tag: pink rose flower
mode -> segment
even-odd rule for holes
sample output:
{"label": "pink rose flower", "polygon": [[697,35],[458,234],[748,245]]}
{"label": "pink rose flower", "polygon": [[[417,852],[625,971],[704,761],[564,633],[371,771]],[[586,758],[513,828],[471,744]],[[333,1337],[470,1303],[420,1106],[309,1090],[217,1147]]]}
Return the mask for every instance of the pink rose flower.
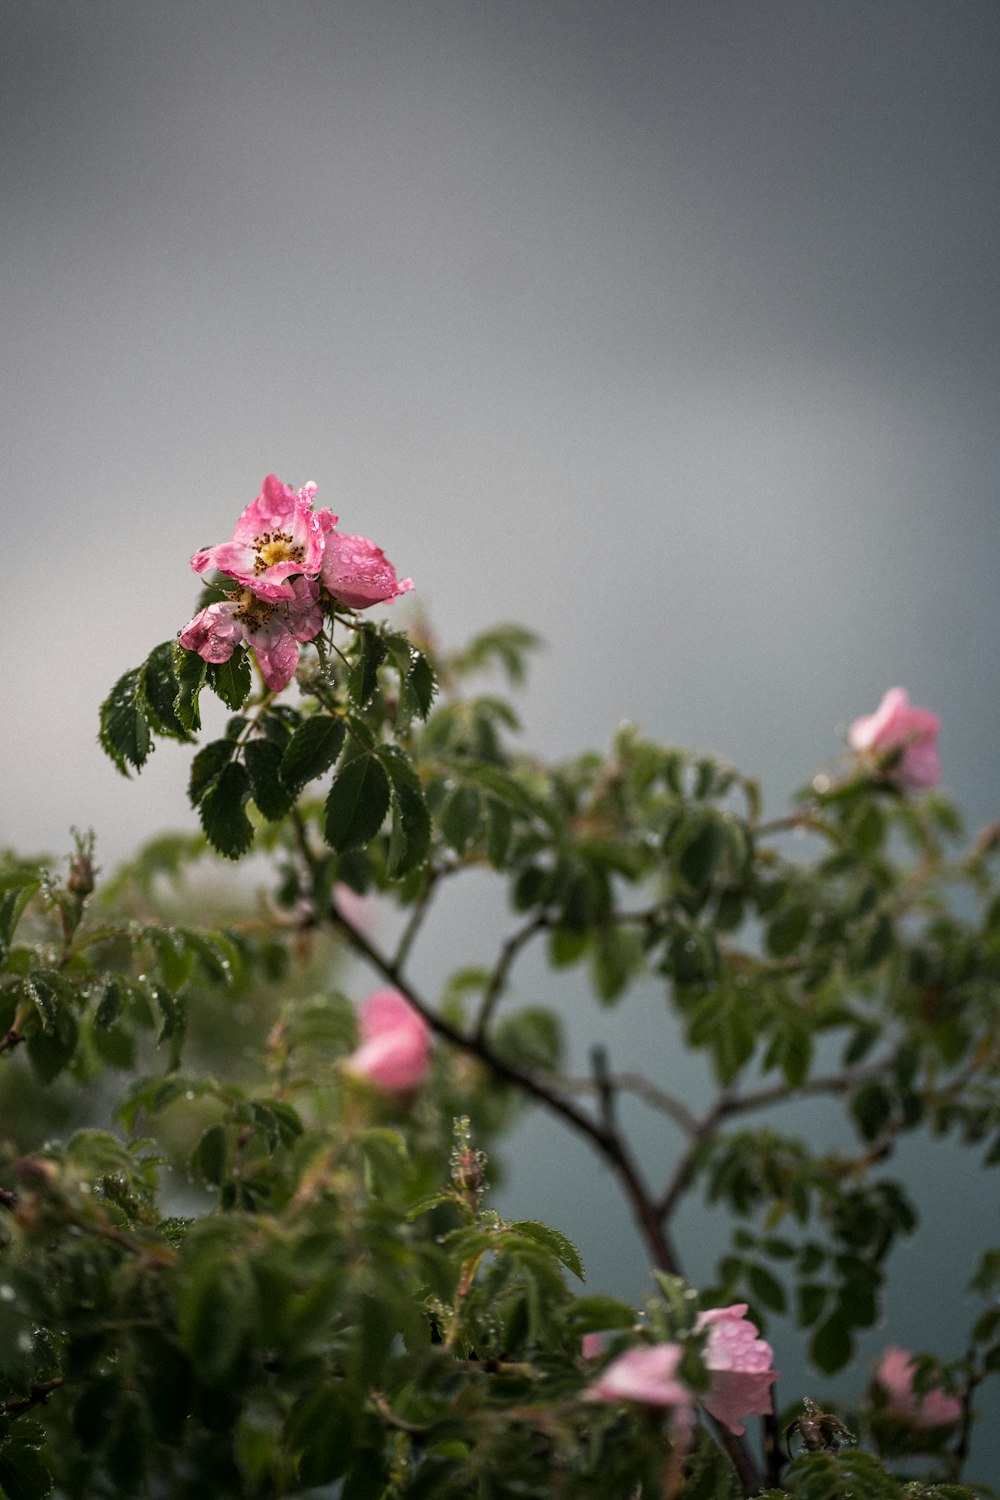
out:
{"label": "pink rose flower", "polygon": [[590,1332],[583,1334],[581,1342],[581,1353],[583,1358],[589,1360],[599,1358],[603,1351],[604,1337],[600,1332]]}
{"label": "pink rose flower", "polygon": [[863,755],[874,757],[883,775],[903,790],[922,790],[938,785],[942,775],[937,743],[942,721],[929,709],[911,705],[904,689],[895,687],[886,691],[876,713],[858,718],[850,727],[848,737],[851,747]]}
{"label": "pink rose flower", "polygon": [[887,1346],[874,1374],[874,1382],[885,1394],[887,1412],[899,1420],[919,1429],[929,1429],[949,1425],[960,1420],[963,1414],[962,1401],[938,1388],[933,1388],[919,1394],[914,1391],[914,1359],[907,1351],[897,1346]]}
{"label": "pink rose flower", "polygon": [[324,584],[334,598],[351,608],[360,610],[392,599],[412,589],[414,584],[409,578],[398,581],[394,568],[381,549],[365,537],[339,533],[331,530],[327,536],[321,575]]}
{"label": "pink rose flower", "polygon": [[311,641],[322,629],[323,615],[318,601],[319,586],[317,581],[297,576],[285,588],[289,597],[271,601],[260,598],[247,587],[233,600],[211,604],[197,614],[179,634],[180,644],[213,664],[228,661],[239,643],[244,639],[253,651],[267,686],[276,693],[285,687],[296,670],[299,657],[299,642]]}
{"label": "pink rose flower", "polygon": [[702,1356],[712,1379],[709,1390],[701,1399],[705,1408],[736,1435],[741,1437],[746,1429],[740,1419],[745,1416],[769,1414],[773,1408],[772,1386],[779,1373],[771,1368],[773,1353],[771,1346],[758,1335],[758,1328],[745,1318],[748,1305],[743,1303],[724,1308],[711,1309],[698,1314],[697,1331],[709,1330]]}
{"label": "pink rose flower", "polygon": [[661,1343],[656,1345],[631,1349],[609,1363],[584,1393],[584,1400],[615,1403],[625,1400],[674,1409],[680,1422],[685,1423],[690,1419],[692,1392],[675,1376],[684,1351],[677,1343]]}
{"label": "pink rose flower", "polygon": [[355,1076],[365,1078],[382,1090],[392,1093],[409,1093],[423,1082],[430,1067],[431,1033],[426,1022],[398,991],[386,988],[375,992],[362,1003],[360,1018],[361,1045],[344,1061],[345,1070]]}
{"label": "pink rose flower", "polygon": [[212,567],[230,575],[261,598],[273,601],[293,597],[286,579],[295,574],[317,575],[323,558],[325,533],[336,523],[337,517],[328,511],[312,512],[312,502],[318,487],[311,482],[296,492],[269,474],[263,482],[261,494],[243,512],[229,542],[198,551],[191,557],[191,567],[199,574]]}

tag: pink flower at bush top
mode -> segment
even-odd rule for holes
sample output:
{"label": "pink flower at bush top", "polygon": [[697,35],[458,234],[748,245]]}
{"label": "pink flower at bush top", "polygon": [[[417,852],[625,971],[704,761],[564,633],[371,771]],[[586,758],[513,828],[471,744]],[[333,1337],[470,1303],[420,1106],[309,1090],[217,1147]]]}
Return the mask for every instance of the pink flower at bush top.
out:
{"label": "pink flower at bush top", "polygon": [[874,1383],[885,1393],[887,1413],[914,1427],[924,1429],[942,1427],[959,1421],[963,1415],[962,1401],[938,1388],[932,1388],[920,1394],[914,1391],[914,1359],[907,1351],[897,1346],[887,1346],[874,1374]]}
{"label": "pink flower at bush top", "polygon": [[261,598],[273,601],[293,597],[287,579],[295,574],[318,575],[324,554],[324,536],[338,518],[328,511],[313,512],[311,505],[318,487],[310,482],[296,492],[272,475],[268,475],[263,482],[261,493],[243,512],[234,530],[231,540],[197,552],[191,557],[191,567],[199,574],[212,567],[230,575]]}
{"label": "pink flower at bush top", "polygon": [[631,1349],[609,1363],[584,1393],[585,1400],[612,1403],[628,1400],[645,1404],[673,1408],[682,1422],[689,1420],[692,1401],[692,1393],[675,1374],[685,1351],[677,1343],[662,1343]]}
{"label": "pink flower at bush top", "polygon": [[247,587],[233,600],[214,603],[201,610],[180,633],[179,640],[182,646],[197,653],[210,663],[221,663],[229,660],[238,644],[244,639],[253,650],[267,686],[274,692],[281,691],[291,679],[299,660],[299,642],[311,641],[322,629],[323,615],[318,601],[319,586],[316,580],[296,576],[286,587],[289,598],[271,601],[260,598]]}
{"label": "pink flower at bush top", "polygon": [[381,549],[365,537],[340,533],[331,530],[327,536],[321,575],[324,585],[337,600],[353,609],[365,609],[377,603],[388,601],[412,589],[414,584],[410,578],[399,581],[394,568]]}
{"label": "pink flower at bush top", "polygon": [[883,774],[901,789],[916,790],[926,789],[939,784],[942,775],[937,743],[942,721],[929,709],[910,704],[907,692],[903,688],[893,687],[886,691],[876,713],[858,718],[850,726],[848,737],[851,747],[863,755],[873,756],[878,762]]}
{"label": "pink flower at bush top", "polygon": [[747,1416],[769,1414],[774,1406],[771,1388],[779,1373],[771,1368],[773,1353],[771,1346],[759,1336],[757,1327],[745,1317],[749,1304],[744,1303],[708,1310],[698,1314],[697,1329],[709,1331],[702,1357],[711,1377],[710,1389],[700,1400],[709,1413],[740,1437],[746,1429],[740,1419]]}
{"label": "pink flower at bush top", "polygon": [[362,1003],[360,1018],[361,1045],[345,1061],[344,1068],[355,1076],[365,1078],[382,1090],[392,1093],[407,1093],[418,1087],[426,1077],[430,1064],[431,1036],[427,1023],[398,991],[386,988],[375,992]]}

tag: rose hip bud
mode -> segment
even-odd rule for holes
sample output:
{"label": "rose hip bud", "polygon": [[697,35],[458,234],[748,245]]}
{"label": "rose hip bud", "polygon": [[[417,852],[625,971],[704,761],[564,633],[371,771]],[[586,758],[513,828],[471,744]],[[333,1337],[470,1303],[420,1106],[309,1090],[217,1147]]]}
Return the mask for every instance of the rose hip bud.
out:
{"label": "rose hip bud", "polygon": [[486,1158],[482,1152],[469,1148],[462,1148],[454,1153],[451,1174],[451,1182],[455,1189],[469,1196],[478,1197],[483,1191],[486,1185],[485,1172]]}
{"label": "rose hip bud", "polygon": [[93,891],[95,886],[95,873],[93,864],[89,856],[85,854],[80,854],[71,861],[66,883],[68,891],[75,896],[81,899],[88,897]]}

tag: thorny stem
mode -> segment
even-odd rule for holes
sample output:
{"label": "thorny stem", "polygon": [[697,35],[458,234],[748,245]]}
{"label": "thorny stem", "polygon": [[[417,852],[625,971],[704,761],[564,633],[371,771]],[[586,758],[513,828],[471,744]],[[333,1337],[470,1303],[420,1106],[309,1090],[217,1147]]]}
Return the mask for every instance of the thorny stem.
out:
{"label": "thorny stem", "polygon": [[6,1416],[14,1418],[40,1404],[44,1404],[53,1390],[62,1386],[65,1382],[64,1377],[58,1376],[49,1380],[32,1385],[28,1396],[2,1403],[2,1410]]}

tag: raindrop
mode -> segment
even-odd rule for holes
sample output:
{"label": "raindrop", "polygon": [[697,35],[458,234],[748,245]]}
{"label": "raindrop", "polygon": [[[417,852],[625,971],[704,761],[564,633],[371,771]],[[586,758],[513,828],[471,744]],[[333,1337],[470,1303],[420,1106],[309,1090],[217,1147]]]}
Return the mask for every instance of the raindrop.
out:
{"label": "raindrop", "polygon": [[33,1342],[32,1337],[29,1333],[23,1332],[18,1335],[17,1344],[21,1352],[28,1353],[32,1352],[33,1348]]}
{"label": "raindrop", "polygon": [[16,1293],[13,1287],[9,1283],[0,1284],[0,1300],[7,1302],[13,1302],[16,1298]]}

